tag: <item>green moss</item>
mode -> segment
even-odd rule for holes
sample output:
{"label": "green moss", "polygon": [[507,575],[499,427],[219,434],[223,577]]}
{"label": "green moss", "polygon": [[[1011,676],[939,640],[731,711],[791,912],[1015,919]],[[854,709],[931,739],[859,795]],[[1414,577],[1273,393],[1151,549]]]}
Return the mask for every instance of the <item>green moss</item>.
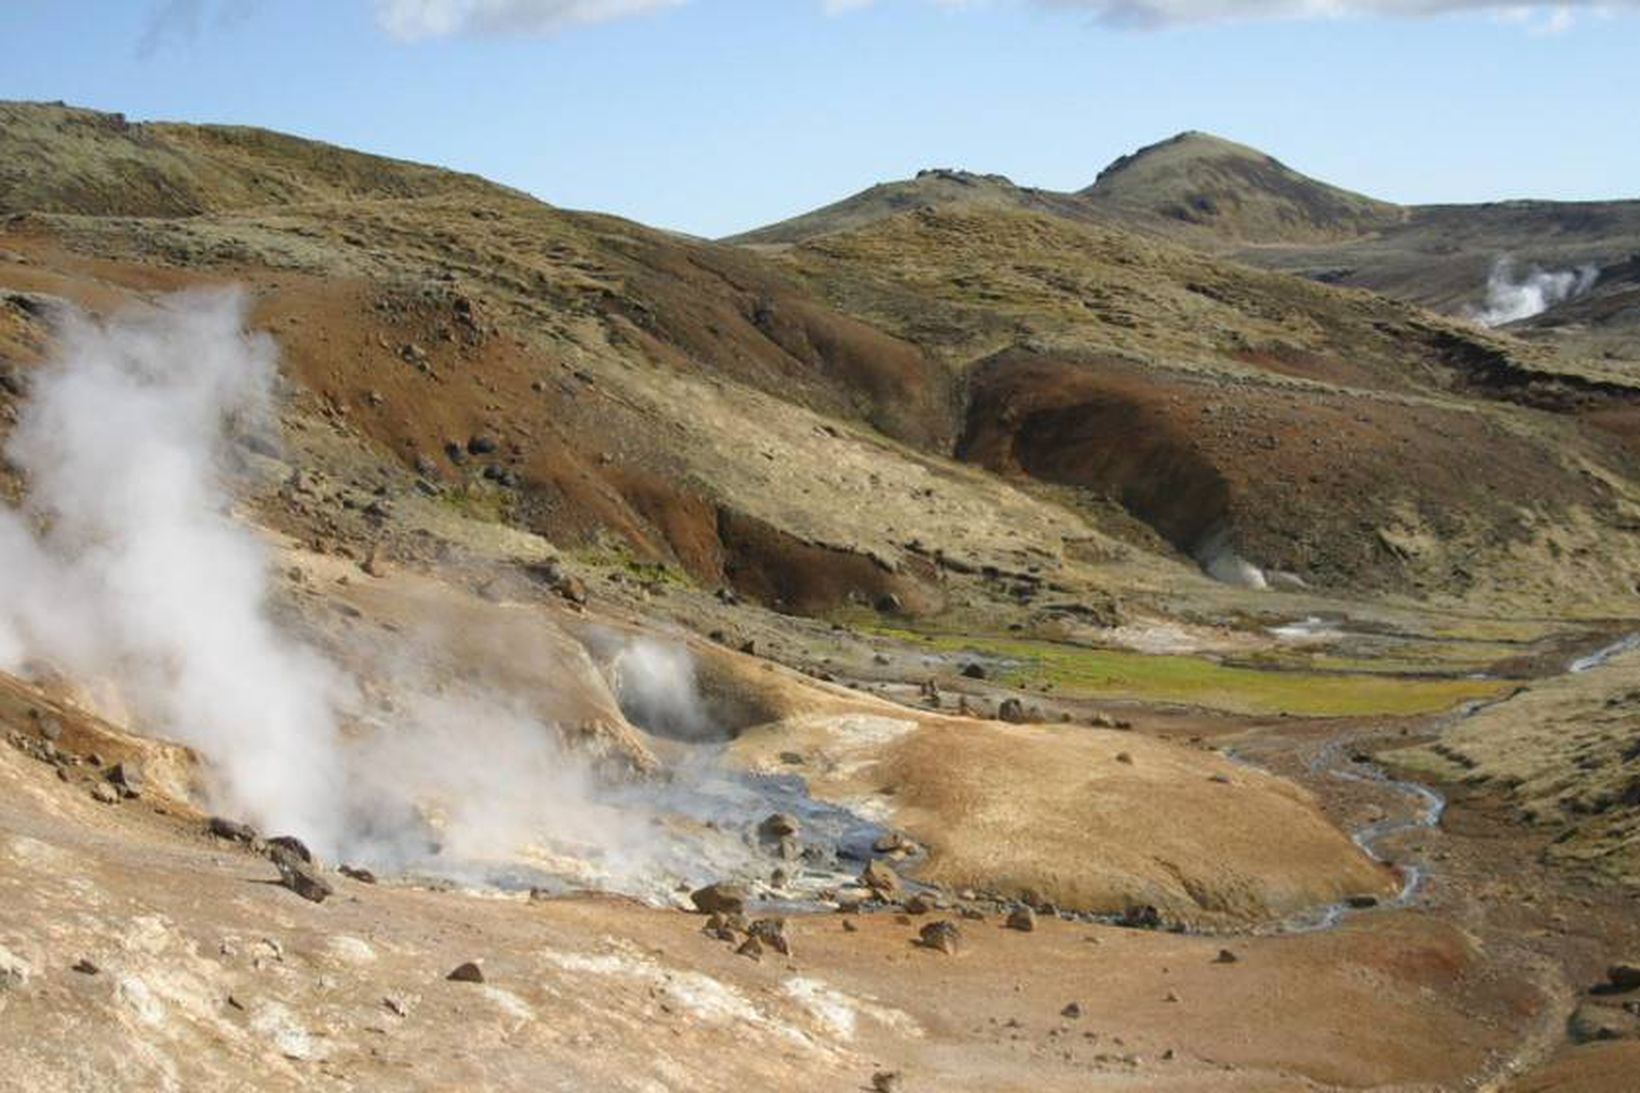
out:
{"label": "green moss", "polygon": [[1034,640],[965,635],[927,634],[879,628],[877,632],[952,653],[966,652],[1005,664],[994,676],[1005,685],[1034,690],[1050,683],[1057,695],[1083,697],[1104,697],[1187,704],[1246,714],[1288,713],[1307,716],[1409,715],[1440,711],[1467,700],[1495,695],[1503,684],[1466,679],[1411,678],[1382,673],[1345,673],[1231,666],[1198,656],[1155,655]]}
{"label": "green moss", "polygon": [[511,524],[513,515],[514,497],[508,491],[490,488],[476,484],[468,484],[444,492],[441,496],[443,503],[465,519],[498,524]]}

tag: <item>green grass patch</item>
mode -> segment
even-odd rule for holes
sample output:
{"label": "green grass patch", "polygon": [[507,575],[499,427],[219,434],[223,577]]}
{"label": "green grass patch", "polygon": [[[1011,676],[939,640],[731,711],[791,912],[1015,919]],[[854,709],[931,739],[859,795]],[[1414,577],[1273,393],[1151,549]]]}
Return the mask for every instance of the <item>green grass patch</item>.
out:
{"label": "green grass patch", "polygon": [[876,628],[878,633],[949,653],[964,653],[1009,663],[993,677],[1006,685],[1030,690],[1052,683],[1054,693],[1069,697],[1103,697],[1186,704],[1245,714],[1287,713],[1306,716],[1412,715],[1443,711],[1467,700],[1495,696],[1505,684],[1465,679],[1411,678],[1379,673],[1347,673],[1225,665],[1200,656],[1147,654],[1036,640],[948,634],[919,634],[912,631]]}

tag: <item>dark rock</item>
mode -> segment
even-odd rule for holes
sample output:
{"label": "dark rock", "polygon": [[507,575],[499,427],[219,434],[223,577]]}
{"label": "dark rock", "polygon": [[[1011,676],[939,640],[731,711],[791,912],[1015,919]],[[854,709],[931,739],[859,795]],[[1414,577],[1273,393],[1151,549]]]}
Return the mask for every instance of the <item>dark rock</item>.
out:
{"label": "dark rock", "polygon": [[473,961],[463,963],[450,972],[445,978],[449,981],[468,983],[481,984],[485,982],[485,976],[479,964]]}
{"label": "dark rock", "polygon": [[1125,909],[1119,921],[1123,927],[1138,929],[1159,929],[1163,923],[1158,909],[1152,905],[1144,905],[1132,905]]}
{"label": "dark rock", "polygon": [[469,454],[474,455],[485,455],[494,453],[498,448],[498,443],[494,438],[486,434],[476,434],[469,439],[466,447]]}
{"label": "dark rock", "polygon": [[1359,910],[1372,908],[1378,906],[1379,902],[1378,897],[1370,895],[1354,895],[1347,898],[1346,903],[1350,908]]}
{"label": "dark rock", "polygon": [[333,887],[314,868],[288,853],[274,856],[273,860],[280,873],[280,884],[310,902],[321,903],[333,893]]}
{"label": "dark rock", "polygon": [[862,883],[879,895],[890,895],[899,893],[902,886],[897,872],[885,862],[873,859],[865,868],[859,878]]}
{"label": "dark rock", "polygon": [[208,822],[208,833],[214,836],[246,844],[254,843],[258,838],[258,833],[250,825],[218,816],[212,816]]}
{"label": "dark rock", "polygon": [[961,942],[961,930],[957,924],[949,920],[941,919],[924,925],[919,931],[918,945],[951,956],[957,955]]}
{"label": "dark rock", "polygon": [[875,605],[877,612],[884,614],[899,614],[903,612],[903,604],[900,597],[892,593],[887,593],[877,598]]}
{"label": "dark rock", "polygon": [[998,707],[997,718],[1003,721],[1016,724],[1023,723],[1028,719],[1024,705],[1020,699],[1013,697],[1002,700]]}
{"label": "dark rock", "polygon": [[742,885],[731,882],[717,882],[703,887],[693,892],[690,897],[692,903],[699,912],[707,914],[720,913],[740,913],[744,911],[749,895],[747,889]]}
{"label": "dark rock", "polygon": [[921,916],[930,912],[936,908],[933,899],[924,893],[916,893],[904,901],[903,908],[908,914]]}
{"label": "dark rock", "polygon": [[114,764],[108,771],[106,778],[125,798],[139,798],[144,787],[144,780],[140,767],[129,761]]}
{"label": "dark rock", "polygon": [[1640,990],[1640,964],[1627,962],[1612,965],[1608,970],[1607,976],[1611,989],[1617,992],[1627,992]]}
{"label": "dark rock", "polygon": [[[373,872],[365,868],[351,865],[341,865],[338,870],[342,875],[359,882],[372,885],[377,883],[377,878]],[[534,898],[533,890],[530,897]]]}
{"label": "dark rock", "polygon": [[1061,1016],[1068,1019],[1080,1019],[1084,1013],[1083,1008],[1079,1002],[1073,1001],[1065,1006],[1060,1012]]}
{"label": "dark rock", "polygon": [[1035,930],[1037,923],[1037,913],[1028,906],[1021,905],[1011,911],[1006,921],[1007,928],[1024,932],[1031,932]]}
{"label": "dark rock", "polygon": [[789,958],[793,954],[784,918],[765,918],[752,921],[747,929],[750,938],[759,940],[767,947]]}
{"label": "dark rock", "polygon": [[904,1085],[902,1075],[896,1071],[879,1071],[872,1074],[871,1087],[874,1093],[903,1093]]}
{"label": "dark rock", "polygon": [[72,970],[77,973],[88,975],[96,975],[100,973],[100,967],[90,960],[85,958],[82,958],[72,965]]}
{"label": "dark rock", "polygon": [[1568,1032],[1573,1042],[1582,1043],[1635,1038],[1640,1032],[1640,1017],[1619,1007],[1602,1005],[1591,1002],[1583,1002],[1574,1012],[1568,1024]]}
{"label": "dark rock", "polygon": [[277,850],[286,852],[296,860],[302,863],[311,864],[314,860],[312,853],[302,840],[288,834],[271,838],[267,840],[270,856],[274,856]]}
{"label": "dark rock", "polygon": [[762,838],[773,841],[797,835],[799,830],[799,822],[797,818],[788,813],[774,813],[766,818],[759,824],[758,833]]}
{"label": "dark rock", "polygon": [[757,936],[748,936],[736,950],[736,954],[760,961],[764,953],[764,944]]}
{"label": "dark rock", "polygon": [[961,670],[961,675],[967,678],[979,680],[985,679],[987,675],[986,670],[980,665],[976,663],[968,663]]}
{"label": "dark rock", "polygon": [[92,786],[91,795],[98,803],[111,804],[116,804],[120,802],[121,794],[115,787],[106,782],[97,782]]}
{"label": "dark rock", "polygon": [[1215,958],[1213,963],[1224,964],[1231,964],[1239,962],[1239,957],[1232,951],[1228,949],[1221,949]]}

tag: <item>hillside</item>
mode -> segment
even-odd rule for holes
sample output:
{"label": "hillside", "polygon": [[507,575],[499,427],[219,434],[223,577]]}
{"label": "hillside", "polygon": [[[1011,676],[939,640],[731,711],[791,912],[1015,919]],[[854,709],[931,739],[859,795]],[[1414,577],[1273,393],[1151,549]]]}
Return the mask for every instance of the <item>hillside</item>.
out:
{"label": "hillside", "polygon": [[1116,160],[1081,194],[1097,207],[1132,222],[1173,222],[1225,240],[1263,243],[1299,243],[1353,238],[1394,227],[1406,218],[1406,211],[1394,205],[1345,191],[1299,174],[1265,153],[1209,134],[1189,131]]}
{"label": "hillside", "polygon": [[[1593,649],[1627,649],[1640,603],[1640,381],[1606,361],[1354,288],[1257,268],[1230,255],[1255,228],[1315,237],[1380,211],[1204,137],[1177,145],[1220,165],[1186,179],[1275,189],[1205,225],[947,171],[879,190],[745,245],[694,240],[599,213],[568,212],[472,177],[259,131],[140,122],[56,105],[8,104],[0,122],[0,753],[0,1019],[0,1088],[243,1087],[989,1090],[1487,1088],[1595,1065],[1621,1088],[1640,1022],[1601,982],[1640,945],[1633,909],[1630,654],[1582,676]],[[1626,308],[1626,266],[1580,297],[1590,329]],[[1570,748],[1549,732],[1601,705],[1599,732]],[[1108,176],[1107,196],[1167,164],[1165,148]],[[1565,785],[1586,760],[1600,769],[1587,794]]]}

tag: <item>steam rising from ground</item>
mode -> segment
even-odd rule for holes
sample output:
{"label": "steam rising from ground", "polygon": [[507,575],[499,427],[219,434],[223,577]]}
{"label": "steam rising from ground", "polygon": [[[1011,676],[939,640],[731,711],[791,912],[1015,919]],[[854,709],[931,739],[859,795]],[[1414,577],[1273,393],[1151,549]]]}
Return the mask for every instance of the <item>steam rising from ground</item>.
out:
{"label": "steam rising from ground", "polygon": [[1536,316],[1551,308],[1588,292],[1598,280],[1599,272],[1595,266],[1588,265],[1572,270],[1547,271],[1535,265],[1528,268],[1525,274],[1517,279],[1512,259],[1505,257],[1495,262],[1489,275],[1485,303],[1479,308],[1470,309],[1467,316],[1485,327],[1494,327]]}
{"label": "steam rising from ground", "polygon": [[[269,556],[251,530],[233,519],[226,484],[235,435],[268,426],[275,373],[274,343],[242,331],[244,300],[236,291],[171,296],[154,308],[97,324],[75,314],[65,317],[55,360],[40,369],[7,453],[26,475],[30,493],[20,509],[0,508],[0,666],[17,672],[36,659],[111,688],[139,728],[193,745],[207,760],[211,806],[273,832],[296,832],[324,854],[384,866],[459,871],[459,862],[495,862],[519,853],[544,861],[567,846],[582,864],[593,861],[606,877],[642,872],[656,849],[650,810],[640,798],[610,809],[597,795],[591,770],[521,698],[476,681],[433,674],[417,636],[347,650],[347,663],[365,666],[357,678],[276,626],[267,613]],[[680,734],[704,732],[705,713],[677,696],[693,693],[690,665],[661,646],[636,646],[624,659],[634,701],[671,715]]]}

